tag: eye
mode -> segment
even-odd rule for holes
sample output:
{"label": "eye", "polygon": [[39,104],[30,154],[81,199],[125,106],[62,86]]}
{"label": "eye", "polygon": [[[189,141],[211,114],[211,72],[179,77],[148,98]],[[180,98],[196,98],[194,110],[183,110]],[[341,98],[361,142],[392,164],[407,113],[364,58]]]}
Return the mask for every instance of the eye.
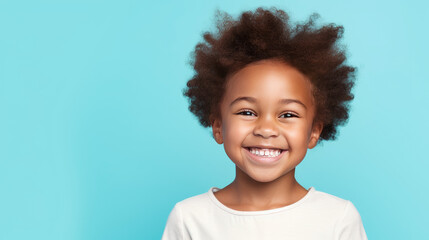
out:
{"label": "eye", "polygon": [[239,115],[243,115],[248,116],[256,115],[256,114],[249,110],[245,110],[241,111],[235,114]]}
{"label": "eye", "polygon": [[291,112],[288,112],[283,114],[280,116],[285,116],[285,118],[288,118],[297,117],[299,116]]}

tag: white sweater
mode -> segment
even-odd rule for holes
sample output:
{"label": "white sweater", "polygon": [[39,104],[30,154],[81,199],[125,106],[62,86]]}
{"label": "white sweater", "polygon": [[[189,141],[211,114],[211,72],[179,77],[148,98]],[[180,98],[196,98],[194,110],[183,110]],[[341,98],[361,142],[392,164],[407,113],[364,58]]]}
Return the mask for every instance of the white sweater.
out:
{"label": "white sweater", "polygon": [[314,187],[310,187],[308,193],[300,200],[290,205],[274,209],[259,211],[240,211],[232,209],[222,204],[213,193],[220,189],[213,186],[208,192],[188,198],[176,204],[170,214],[161,240],[242,240],[311,240],[368,240],[359,214],[352,202],[323,192],[317,191]]}

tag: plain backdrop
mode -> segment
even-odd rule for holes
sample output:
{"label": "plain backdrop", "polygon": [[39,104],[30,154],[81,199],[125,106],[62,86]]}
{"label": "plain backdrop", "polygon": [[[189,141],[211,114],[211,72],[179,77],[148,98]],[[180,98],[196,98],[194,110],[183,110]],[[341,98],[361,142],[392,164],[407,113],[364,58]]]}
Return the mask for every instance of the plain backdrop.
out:
{"label": "plain backdrop", "polygon": [[345,26],[343,43],[348,47],[348,62],[358,68],[355,95],[348,124],[340,128],[337,140],[325,143],[310,151],[296,171],[297,180],[306,188],[313,186],[318,190],[352,201],[361,215],[369,239],[424,239],[428,234],[428,148],[428,66],[429,42],[427,10],[429,6],[426,1],[365,0],[357,1],[291,1],[257,0],[221,1],[131,1],[1,1],[0,6],[0,240],[31,239],[49,240],[66,239],[98,240],[119,239],[160,239],[169,213],[176,202],[207,191],[213,186],[222,188],[234,180],[234,166],[223,150],[188,110],[187,100],[182,96],[182,90],[194,72],[188,63],[191,53],[205,31],[213,30],[215,9],[226,11],[236,18],[242,11],[274,6],[289,11],[292,23],[304,21],[315,11],[321,15],[319,23],[335,23]]}

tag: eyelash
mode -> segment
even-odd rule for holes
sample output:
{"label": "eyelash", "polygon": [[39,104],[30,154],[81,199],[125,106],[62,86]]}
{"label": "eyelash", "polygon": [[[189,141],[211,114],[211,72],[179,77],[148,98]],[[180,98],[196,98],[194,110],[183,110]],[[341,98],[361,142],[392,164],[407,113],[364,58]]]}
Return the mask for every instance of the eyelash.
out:
{"label": "eyelash", "polygon": [[[255,115],[256,115],[253,111],[249,110],[244,110],[237,113],[237,115],[238,115],[251,116],[249,115],[245,114],[241,114],[244,113],[249,112]],[[291,112],[285,112],[287,113],[283,113],[281,116],[288,114],[291,116],[289,117],[297,117],[299,116]]]}

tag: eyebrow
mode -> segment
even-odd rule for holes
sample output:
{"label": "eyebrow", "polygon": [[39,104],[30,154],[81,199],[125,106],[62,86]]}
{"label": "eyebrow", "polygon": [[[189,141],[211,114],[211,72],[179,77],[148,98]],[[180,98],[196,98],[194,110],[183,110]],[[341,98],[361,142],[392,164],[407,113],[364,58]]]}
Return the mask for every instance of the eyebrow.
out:
{"label": "eyebrow", "polygon": [[[241,101],[245,101],[253,103],[255,103],[257,102],[256,98],[245,96],[241,97],[239,97],[235,99],[235,100],[231,102],[230,107],[231,107],[235,104]],[[296,103],[302,106],[306,109],[307,109],[306,105],[300,101],[296,99],[280,99],[279,102],[281,104],[285,104]]]}

